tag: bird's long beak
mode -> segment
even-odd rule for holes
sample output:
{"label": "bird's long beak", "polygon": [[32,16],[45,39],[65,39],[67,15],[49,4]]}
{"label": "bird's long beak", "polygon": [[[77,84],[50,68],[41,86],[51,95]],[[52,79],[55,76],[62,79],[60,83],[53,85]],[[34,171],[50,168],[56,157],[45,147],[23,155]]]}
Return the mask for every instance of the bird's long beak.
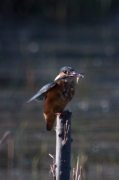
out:
{"label": "bird's long beak", "polygon": [[74,70],[70,75],[71,77],[75,77],[76,79],[76,83],[79,84],[79,80],[80,78],[84,78],[84,76],[80,74],[75,72]]}
{"label": "bird's long beak", "polygon": [[80,74],[75,72],[74,70],[69,76],[79,78],[84,78],[84,76]]}

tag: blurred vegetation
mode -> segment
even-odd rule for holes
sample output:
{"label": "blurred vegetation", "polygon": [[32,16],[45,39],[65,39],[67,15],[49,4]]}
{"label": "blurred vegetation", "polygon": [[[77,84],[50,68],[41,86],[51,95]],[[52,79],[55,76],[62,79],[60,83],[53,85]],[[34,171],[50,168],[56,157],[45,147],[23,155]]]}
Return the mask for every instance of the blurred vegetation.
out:
{"label": "blurred vegetation", "polygon": [[20,16],[31,14],[36,14],[41,18],[45,20],[51,20],[59,22],[70,22],[77,21],[84,22],[84,21],[88,22],[89,19],[94,22],[105,19],[105,17],[108,17],[113,14],[118,14],[119,5],[119,1],[117,0],[89,0],[91,1],[85,0],[59,0],[21,0],[13,1],[15,0],[8,1],[10,0],[6,0],[4,1],[0,1],[1,12],[10,15],[22,15]]}

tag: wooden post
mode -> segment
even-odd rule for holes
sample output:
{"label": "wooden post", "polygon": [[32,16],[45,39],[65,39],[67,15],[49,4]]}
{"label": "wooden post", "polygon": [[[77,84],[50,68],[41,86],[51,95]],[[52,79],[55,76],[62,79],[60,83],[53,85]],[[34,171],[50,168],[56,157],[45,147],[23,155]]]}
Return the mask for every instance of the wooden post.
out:
{"label": "wooden post", "polygon": [[56,180],[70,180],[70,169],[71,169],[70,165],[71,147],[71,117],[72,113],[68,111],[64,111],[59,118],[59,116],[57,116],[56,137],[56,160],[55,164]]}

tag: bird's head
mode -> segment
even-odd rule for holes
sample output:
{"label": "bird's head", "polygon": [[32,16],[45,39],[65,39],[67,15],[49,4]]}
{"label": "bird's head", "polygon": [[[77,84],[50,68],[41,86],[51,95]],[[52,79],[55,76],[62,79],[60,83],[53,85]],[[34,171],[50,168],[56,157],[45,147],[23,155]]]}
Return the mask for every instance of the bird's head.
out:
{"label": "bird's head", "polygon": [[62,68],[61,67],[59,75],[55,78],[55,81],[59,80],[63,78],[63,79],[67,78],[74,77],[77,79],[77,84],[79,79],[80,78],[84,78],[84,76],[78,73],[76,73],[72,67],[68,67],[66,66]]}

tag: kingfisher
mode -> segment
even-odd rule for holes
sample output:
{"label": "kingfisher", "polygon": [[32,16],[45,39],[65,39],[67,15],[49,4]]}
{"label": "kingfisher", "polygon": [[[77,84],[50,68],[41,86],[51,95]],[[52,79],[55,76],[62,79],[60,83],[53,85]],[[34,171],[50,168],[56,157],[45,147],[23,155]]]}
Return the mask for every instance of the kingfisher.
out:
{"label": "kingfisher", "polygon": [[70,102],[74,95],[75,91],[75,84],[79,82],[79,78],[84,78],[84,76],[82,74],[76,73],[72,67],[68,67],[66,66],[62,68],[61,67],[59,74],[54,80],[54,81],[42,87],[28,102],[30,102],[33,100],[40,101],[44,100],[43,113],[46,123],[46,129],[47,131],[51,131],[55,122],[56,117],[59,113],[60,115],[69,101]]}

